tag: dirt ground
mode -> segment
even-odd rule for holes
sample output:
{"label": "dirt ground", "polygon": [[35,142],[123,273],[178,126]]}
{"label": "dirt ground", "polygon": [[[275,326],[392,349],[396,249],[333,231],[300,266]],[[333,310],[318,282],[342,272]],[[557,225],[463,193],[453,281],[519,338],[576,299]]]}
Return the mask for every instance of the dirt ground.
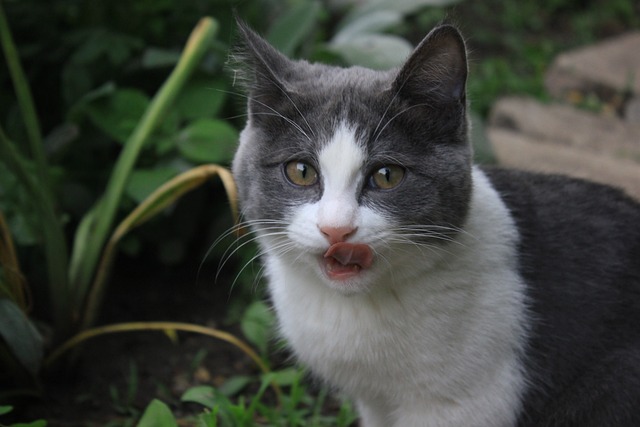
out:
{"label": "dirt ground", "polygon": [[[44,399],[16,407],[15,418],[20,421],[29,421],[41,418],[47,420],[50,427],[125,425],[141,413],[153,398],[159,398],[171,406],[176,417],[199,413],[202,407],[180,403],[179,398],[186,389],[199,384],[219,385],[232,375],[258,373],[257,366],[239,350],[229,344],[207,336],[178,332],[178,341],[174,342],[161,331],[120,333],[92,338],[84,343],[74,365],[64,374],[46,378]],[[139,261],[120,259],[117,263],[105,303],[100,325],[132,321],[173,321],[186,322],[222,329],[242,337],[237,327],[226,325],[224,320],[229,297],[229,280],[223,277],[214,283],[215,267],[208,265],[197,275],[198,264],[188,263],[178,268],[168,268],[149,262],[147,268],[140,268]]]}

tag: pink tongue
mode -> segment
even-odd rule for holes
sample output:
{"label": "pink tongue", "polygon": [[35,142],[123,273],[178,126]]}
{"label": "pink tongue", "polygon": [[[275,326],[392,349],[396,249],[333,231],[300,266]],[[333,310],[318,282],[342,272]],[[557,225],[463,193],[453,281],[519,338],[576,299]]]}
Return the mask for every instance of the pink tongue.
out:
{"label": "pink tongue", "polygon": [[373,253],[370,247],[365,244],[356,244],[342,242],[331,245],[324,255],[324,258],[332,258],[337,261],[340,265],[363,268],[368,268],[372,265],[373,259]]}

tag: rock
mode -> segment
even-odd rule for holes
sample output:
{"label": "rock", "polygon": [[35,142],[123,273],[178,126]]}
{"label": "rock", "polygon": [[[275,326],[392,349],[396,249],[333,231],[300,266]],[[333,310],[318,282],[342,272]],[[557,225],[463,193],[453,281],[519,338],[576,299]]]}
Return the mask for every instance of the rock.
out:
{"label": "rock", "polygon": [[545,78],[545,85],[552,96],[569,104],[590,105],[601,110],[603,114],[578,109],[570,105],[557,103],[545,104],[532,99],[511,97],[499,100],[493,107],[489,121],[488,135],[496,160],[504,166],[540,172],[566,174],[620,187],[640,200],[640,32],[633,32],[601,43],[561,54],[555,59]]}
{"label": "rock", "polygon": [[561,54],[556,57],[545,78],[545,85],[548,91],[555,97],[565,99],[571,91],[608,91],[612,93],[629,93],[640,94],[640,32],[636,31],[597,44]]}
{"label": "rock", "polygon": [[627,102],[624,113],[625,120],[632,125],[640,125],[640,94]]}
{"label": "rock", "polygon": [[571,146],[542,140],[513,130],[493,127],[489,129],[488,134],[496,157],[501,165],[514,168],[538,172],[563,174],[586,179],[615,186],[623,189],[630,195],[640,200],[640,164],[630,159],[614,158],[586,150],[577,149]]}
{"label": "rock", "polygon": [[568,147],[573,147],[618,158],[633,159],[640,161],[640,121],[632,123],[614,117],[604,116],[594,113],[577,109],[563,104],[544,104],[532,99],[516,97],[500,99],[494,106],[491,113],[489,123],[491,127],[504,128],[519,132],[534,139]]}

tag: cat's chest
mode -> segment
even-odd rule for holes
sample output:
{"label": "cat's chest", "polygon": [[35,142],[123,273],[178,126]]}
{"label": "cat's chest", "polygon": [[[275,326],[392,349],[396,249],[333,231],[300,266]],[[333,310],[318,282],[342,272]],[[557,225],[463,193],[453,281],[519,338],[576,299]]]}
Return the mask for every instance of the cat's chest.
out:
{"label": "cat's chest", "polygon": [[353,395],[383,395],[390,399],[413,393],[428,399],[464,399],[473,394],[482,395],[485,389],[496,388],[494,395],[507,400],[516,400],[521,382],[518,359],[525,337],[526,320],[524,304],[524,284],[517,270],[517,233],[508,213],[483,176],[477,173],[472,216],[458,241],[446,247],[446,257],[436,264],[420,261],[424,253],[416,252],[413,261],[402,266],[402,271],[388,277],[372,292],[347,296],[330,288],[303,264],[293,262],[285,257],[267,256],[266,264],[271,294],[278,316],[280,329],[300,360],[322,377]]}
{"label": "cat's chest", "polygon": [[363,393],[401,395],[408,389],[437,390],[437,394],[458,395],[461,380],[472,387],[483,382],[482,376],[490,373],[492,364],[517,351],[520,331],[521,307],[511,304],[521,299],[517,292],[489,292],[477,290],[512,284],[514,290],[521,286],[519,277],[507,264],[491,269],[481,268],[472,279],[456,270],[430,271],[428,275],[413,278],[411,283],[370,295],[345,297],[330,289],[302,270],[284,265],[274,258],[269,264],[271,294],[277,311],[281,330],[300,360],[322,377],[346,390],[359,395]]}

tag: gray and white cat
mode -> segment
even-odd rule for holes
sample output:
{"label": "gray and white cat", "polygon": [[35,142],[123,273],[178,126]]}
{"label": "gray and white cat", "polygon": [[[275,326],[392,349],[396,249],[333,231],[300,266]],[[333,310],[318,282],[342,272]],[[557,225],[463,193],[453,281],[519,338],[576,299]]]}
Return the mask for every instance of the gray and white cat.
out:
{"label": "gray and white cat", "polygon": [[456,28],[446,25],[436,28],[424,39],[400,69],[383,72],[354,67],[347,69],[287,59],[244,25],[240,25],[243,42],[242,62],[248,88],[248,120],[233,164],[243,215],[258,239],[280,330],[295,354],[313,373],[355,400],[364,427],[458,426],[640,426],[640,206],[617,190],[579,180],[472,166],[465,92],[467,69],[465,43]]}

